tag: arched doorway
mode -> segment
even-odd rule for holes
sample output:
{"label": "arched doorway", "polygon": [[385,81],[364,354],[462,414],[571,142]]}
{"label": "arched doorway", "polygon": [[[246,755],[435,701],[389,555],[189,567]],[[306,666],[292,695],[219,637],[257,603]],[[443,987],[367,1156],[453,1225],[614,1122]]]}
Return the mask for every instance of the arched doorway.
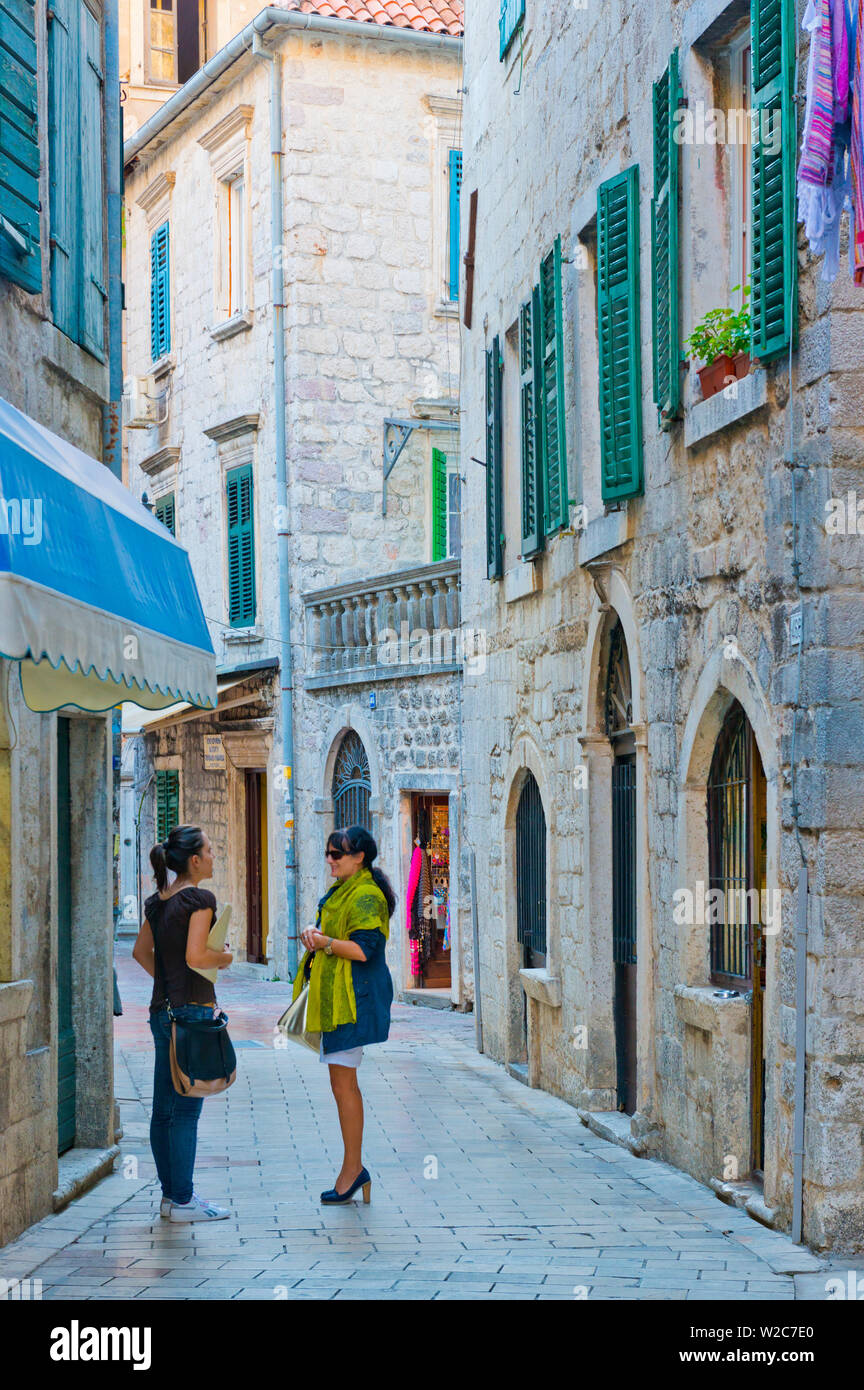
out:
{"label": "arched doorway", "polygon": [[728,989],[752,990],[750,1092],[751,1145],[750,1164],[753,1174],[762,1175],[765,1159],[765,1060],[763,1016],[766,975],[765,941],[762,905],[765,900],[767,853],[767,783],[754,733],[741,704],[734,699],[726,714],[714,748],[707,789],[707,814],[709,865],[709,907],[711,982]]}
{"label": "arched doorway", "polygon": [[636,746],[632,727],[633,719],[630,666],[625,635],[619,618],[612,627],[609,640],[604,706],[605,730],[613,751],[611,789],[613,1013],[616,1059],[617,1108],[627,1114],[633,1114],[637,1103],[637,999],[636,796]]}
{"label": "arched doorway", "polygon": [[[547,826],[540,790],[533,773],[527,771],[520,793],[515,816],[516,924],[520,968],[536,969],[545,967],[547,956]],[[520,1063],[528,1063],[528,998],[522,991],[522,1005]]]}
{"label": "arched doorway", "polygon": [[370,805],[371,783],[368,757],[361,739],[353,729],[345,734],[336,757],[333,776],[332,791],[334,826],[338,828],[359,825],[372,832]]}

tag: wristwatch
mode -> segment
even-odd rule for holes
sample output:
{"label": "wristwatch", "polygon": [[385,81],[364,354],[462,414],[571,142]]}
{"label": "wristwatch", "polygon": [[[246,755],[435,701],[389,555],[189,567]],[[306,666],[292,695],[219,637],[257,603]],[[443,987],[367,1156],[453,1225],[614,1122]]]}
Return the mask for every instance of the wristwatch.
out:
{"label": "wristwatch", "polygon": [[324,948],[324,951],[328,956],[333,954],[333,943],[332,938],[328,938],[327,944]]}

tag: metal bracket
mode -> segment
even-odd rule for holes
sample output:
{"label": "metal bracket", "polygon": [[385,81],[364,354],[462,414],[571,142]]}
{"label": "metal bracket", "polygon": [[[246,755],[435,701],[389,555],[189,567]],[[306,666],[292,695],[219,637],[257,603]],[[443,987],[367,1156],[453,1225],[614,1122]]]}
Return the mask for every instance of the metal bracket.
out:
{"label": "metal bracket", "polygon": [[383,451],[382,516],[387,516],[387,481],[413,432],[418,429],[436,431],[458,432],[459,426],[458,419],[452,422],[418,418],[410,420],[395,418],[384,418]]}

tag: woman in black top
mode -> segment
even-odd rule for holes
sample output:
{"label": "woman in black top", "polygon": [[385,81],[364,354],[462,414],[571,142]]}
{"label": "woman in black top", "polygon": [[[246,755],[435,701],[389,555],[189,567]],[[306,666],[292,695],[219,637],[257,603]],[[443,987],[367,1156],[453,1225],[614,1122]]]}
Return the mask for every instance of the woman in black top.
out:
{"label": "woman in black top", "polygon": [[[213,857],[209,839],[198,826],[180,826],[171,831],[166,841],[153,847],[150,857],[159,890],[145,901],[145,915],[132,956],[154,979],[149,1019],[156,1049],[150,1143],[162,1189],[161,1215],[175,1222],[225,1219],[230,1213],[193,1193],[193,1174],[202,1099],[179,1095],[174,1089],[170,1067],[170,1026],[167,1003],[180,1021],[205,1018],[217,1007],[214,986],[196,970],[228,967],[233,953],[212,951],[205,944],[217,912],[214,894],[197,886],[212,875]],[[169,887],[167,871],[170,867],[177,875]],[[159,947],[158,960],[154,946],[154,934]]]}

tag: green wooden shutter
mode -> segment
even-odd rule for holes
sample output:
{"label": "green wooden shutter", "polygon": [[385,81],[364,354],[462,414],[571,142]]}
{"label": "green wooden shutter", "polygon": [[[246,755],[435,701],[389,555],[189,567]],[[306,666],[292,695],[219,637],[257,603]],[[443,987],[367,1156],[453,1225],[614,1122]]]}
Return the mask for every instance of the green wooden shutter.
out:
{"label": "green wooden shutter", "polygon": [[105,336],[105,313],[107,297],[105,263],[105,238],[103,226],[105,203],[103,157],[103,95],[104,81],[101,58],[101,33],[99,23],[85,3],[80,8],[82,28],[80,50],[80,163],[77,177],[79,197],[79,234],[81,245],[81,297],[78,341],[93,355],[104,360]]}
{"label": "green wooden shutter", "polygon": [[543,398],[543,469],[543,528],[546,536],[567,525],[569,516],[563,377],[563,315],[561,241],[558,237],[553,250],[541,263],[540,286]]}
{"label": "green wooden shutter", "polygon": [[79,84],[80,72],[81,0],[52,0],[48,30],[48,85],[51,302],[53,320],[56,327],[75,341],[79,338],[80,264],[77,184],[80,110]]}
{"label": "green wooden shutter", "polygon": [[460,196],[461,192],[463,156],[461,150],[451,149],[449,153],[449,297],[451,301],[457,301],[459,297],[460,267]]}
{"label": "green wooden shutter", "polygon": [[0,0],[0,273],[29,292],[38,292],[42,288],[39,183],[40,161],[38,123],[34,0]]}
{"label": "green wooden shutter", "polygon": [[154,362],[170,351],[170,225],[166,221],[151,236],[151,357]]}
{"label": "green wooden shutter", "polygon": [[172,534],[176,535],[175,522],[175,494],[170,493],[158,500],[154,507],[154,514],[157,520],[161,521]]}
{"label": "green wooden shutter", "polygon": [[502,431],[501,408],[501,364],[500,341],[496,336],[492,348],[486,352],[486,509],[487,577],[500,578],[503,572],[502,517]]}
{"label": "green wooden shutter", "polygon": [[156,775],[156,832],[157,842],[164,842],[171,830],[179,824],[179,773],[175,770],[157,770]]}
{"label": "green wooden shutter", "polygon": [[447,459],[445,453],[433,447],[432,454],[432,556],[433,562],[446,560],[448,554],[447,541]]}
{"label": "green wooden shutter", "polygon": [[654,189],[651,206],[652,240],[653,390],[661,424],[677,415],[680,409],[679,248],[679,226],[678,199],[680,164],[680,145],[675,141],[676,117],[681,101],[677,48],[672,54],[663,76],[653,84]]}
{"label": "green wooden shutter", "polygon": [[228,471],[226,478],[228,525],[228,580],[229,622],[231,627],[244,627],[254,624],[256,614],[254,558],[253,499],[252,464],[246,464]]}
{"label": "green wooden shutter", "polygon": [[521,545],[523,558],[529,558],[543,549],[543,501],[541,464],[542,454],[542,375],[537,366],[538,361],[542,362],[542,345],[540,335],[540,286],[534,288],[532,296],[521,308],[519,321],[521,460]]}
{"label": "green wooden shutter", "polygon": [[501,0],[500,6],[499,29],[499,57],[502,62],[506,55],[518,29],[525,19],[526,0]]}
{"label": "green wooden shutter", "polygon": [[751,306],[751,354],[765,362],[785,352],[797,338],[797,231],[795,209],[795,185],[797,125],[794,103],[794,39],[795,11],[793,0],[751,0],[751,29],[753,85],[751,160],[752,213]]}
{"label": "green wooden shutter", "polygon": [[598,194],[598,327],[601,440],[601,486],[603,501],[611,501],[643,493],[640,324],[639,303],[639,197],[638,166],[633,166],[600,186]]}

